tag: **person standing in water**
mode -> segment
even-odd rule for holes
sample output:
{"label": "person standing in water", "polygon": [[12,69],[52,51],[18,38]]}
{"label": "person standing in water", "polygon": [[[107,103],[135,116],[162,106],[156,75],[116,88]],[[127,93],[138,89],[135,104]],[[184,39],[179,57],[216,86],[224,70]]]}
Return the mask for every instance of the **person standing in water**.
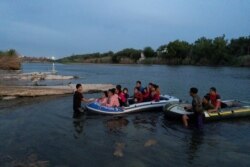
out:
{"label": "person standing in water", "polygon": [[[198,89],[193,87],[191,87],[189,93],[192,98],[193,98],[192,102],[192,106],[190,107],[185,107],[185,110],[190,110],[194,112],[194,118],[195,124],[198,129],[202,129],[203,127],[203,112],[202,101],[200,97],[198,95]],[[188,120],[190,119],[189,116],[185,115],[183,115],[182,118],[183,123],[185,127],[188,127]]]}
{"label": "person standing in water", "polygon": [[86,103],[94,101],[96,99],[91,98],[91,99],[84,98],[83,93],[82,95],[83,89],[81,84],[77,84],[76,86],[76,90],[73,97],[73,105],[74,115],[79,115],[79,114],[84,112],[84,110],[81,105],[81,102],[86,102]]}

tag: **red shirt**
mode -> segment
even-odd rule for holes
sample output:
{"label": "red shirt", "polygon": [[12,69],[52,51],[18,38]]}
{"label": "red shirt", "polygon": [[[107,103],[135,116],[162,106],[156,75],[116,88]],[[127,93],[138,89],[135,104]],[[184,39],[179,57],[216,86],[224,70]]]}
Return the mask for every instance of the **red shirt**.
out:
{"label": "red shirt", "polygon": [[220,107],[221,105],[220,99],[220,95],[219,94],[211,95],[210,93],[210,99],[211,103],[214,107],[218,107],[216,106]]}
{"label": "red shirt", "polygon": [[160,95],[156,93],[156,95],[155,93],[152,97],[152,101],[159,101],[160,99]]}
{"label": "red shirt", "polygon": [[147,92],[143,93],[143,100],[147,100],[148,99],[150,94],[148,93],[150,92]]}
{"label": "red shirt", "polygon": [[137,92],[139,93],[134,94],[134,98],[137,99],[137,103],[143,102],[143,96],[141,92]]}
{"label": "red shirt", "polygon": [[160,95],[157,93],[156,93],[150,97],[153,98],[150,100],[155,101],[159,101],[160,99]]}
{"label": "red shirt", "polygon": [[118,96],[121,101],[121,102],[125,103],[126,102],[126,98],[124,93],[122,92],[121,91],[118,95]]}

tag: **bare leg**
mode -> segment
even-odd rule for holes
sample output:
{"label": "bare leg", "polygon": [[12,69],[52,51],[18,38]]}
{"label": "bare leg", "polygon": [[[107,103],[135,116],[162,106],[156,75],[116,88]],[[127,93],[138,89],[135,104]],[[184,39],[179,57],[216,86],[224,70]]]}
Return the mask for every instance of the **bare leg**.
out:
{"label": "bare leg", "polygon": [[188,127],[188,119],[189,119],[187,115],[183,115],[182,118],[183,125],[186,127]]}

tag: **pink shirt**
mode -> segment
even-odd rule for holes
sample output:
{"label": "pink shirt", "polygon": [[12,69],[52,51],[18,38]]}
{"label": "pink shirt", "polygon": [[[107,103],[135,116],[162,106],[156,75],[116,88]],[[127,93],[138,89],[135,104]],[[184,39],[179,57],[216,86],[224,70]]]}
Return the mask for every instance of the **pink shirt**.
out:
{"label": "pink shirt", "polygon": [[110,99],[109,99],[107,104],[106,105],[106,106],[111,107],[119,107],[120,106],[118,98],[118,95],[114,94],[116,95],[111,96]]}
{"label": "pink shirt", "polygon": [[99,101],[98,102],[103,105],[106,105],[108,100],[108,98],[101,98],[97,100]]}

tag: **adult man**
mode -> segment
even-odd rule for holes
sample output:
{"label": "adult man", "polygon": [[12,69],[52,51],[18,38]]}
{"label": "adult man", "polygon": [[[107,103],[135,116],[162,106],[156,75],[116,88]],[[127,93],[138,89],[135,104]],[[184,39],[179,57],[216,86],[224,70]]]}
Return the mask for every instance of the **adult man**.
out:
{"label": "adult man", "polygon": [[210,112],[218,112],[221,107],[221,98],[219,94],[217,94],[216,89],[215,87],[211,87],[210,90],[209,94],[210,98],[210,102],[213,106],[214,108],[207,111]]}
{"label": "adult man", "polygon": [[137,81],[136,83],[136,87],[139,88],[140,92],[143,93],[143,88],[141,84],[141,81]]}
{"label": "adult man", "polygon": [[[193,87],[191,87],[189,92],[191,97],[193,98],[192,103],[192,107],[185,107],[185,110],[192,110],[194,112],[193,116],[195,123],[196,127],[200,129],[201,128],[203,127],[203,114],[202,101],[200,97],[199,97],[197,93],[198,93],[198,89]],[[185,127],[188,127],[188,120],[190,119],[187,115],[183,115],[182,118],[183,123]]]}
{"label": "adult man", "polygon": [[76,86],[76,90],[73,97],[73,106],[74,114],[81,114],[79,113],[84,112],[83,107],[82,109],[81,104],[82,100],[84,102],[90,102],[95,100],[93,99],[88,99],[83,97],[82,93],[83,91],[82,86],[81,84],[77,84]]}

